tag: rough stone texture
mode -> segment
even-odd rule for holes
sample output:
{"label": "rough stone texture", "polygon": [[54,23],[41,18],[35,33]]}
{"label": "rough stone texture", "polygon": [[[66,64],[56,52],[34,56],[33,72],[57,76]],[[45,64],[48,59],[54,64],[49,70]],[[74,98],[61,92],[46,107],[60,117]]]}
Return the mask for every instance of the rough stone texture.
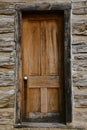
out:
{"label": "rough stone texture", "polygon": [[[43,128],[21,128],[21,130],[62,130],[62,129],[58,128],[48,128],[50,129],[46,128],[45,129]],[[0,130],[14,130],[13,126],[9,125],[5,125],[4,128],[2,124],[0,128],[2,129]],[[81,129],[64,129],[65,130],[83,130]],[[15,130],[20,130],[20,129],[15,128]]]}
{"label": "rough stone texture", "polygon": [[10,17],[5,15],[1,15],[0,20],[0,33],[9,33],[14,32],[14,27],[13,29],[14,23],[14,18],[10,16]]}
{"label": "rough stone texture", "polygon": [[72,35],[73,33],[72,42],[72,63],[73,71],[72,69],[73,79],[73,86],[74,102],[74,118],[73,125],[84,126],[86,130],[87,128],[87,97],[87,1],[85,0],[84,0],[81,2],[77,2],[74,0],[73,6],[72,23]]}
{"label": "rough stone texture", "polygon": [[87,16],[85,16],[85,19],[73,19],[72,28],[73,26],[72,30],[72,34],[80,35],[84,35],[87,36]]}
{"label": "rough stone texture", "polygon": [[15,57],[15,50],[14,33],[14,17],[15,11],[13,7],[15,6],[13,4],[5,3],[0,3],[0,130],[10,129],[8,130],[10,130],[12,126],[8,127],[3,125],[9,124],[9,125],[14,123],[14,77]]}
{"label": "rough stone texture", "polygon": [[[15,8],[15,4],[19,3],[21,4],[25,2],[34,2],[36,1],[34,0],[0,0],[0,130],[19,130],[19,129],[13,127],[14,121],[14,110],[15,106],[14,105],[15,81],[14,82],[15,76],[15,63],[16,55],[14,35],[14,26]],[[73,86],[73,98],[74,96],[73,105],[73,126],[78,127],[79,125],[78,129],[83,130],[83,126],[86,130],[87,128],[87,0],[72,0],[72,35],[73,33],[72,40],[72,66]],[[45,129],[35,128],[35,130],[61,130],[63,129],[43,128]],[[49,0],[47,1],[56,2],[62,2],[71,1],[69,0]],[[20,130],[24,130],[34,130],[34,128],[24,128]],[[38,2],[44,2],[45,0],[40,1]],[[76,129],[70,129],[73,130],[78,130]],[[37,3],[38,1],[39,0],[36,0]]]}
{"label": "rough stone texture", "polygon": [[79,3],[79,0],[77,1],[73,1],[77,3],[73,3],[73,14],[78,15],[83,15],[87,14],[87,10],[86,5],[87,7],[87,1],[85,0],[81,0]]}

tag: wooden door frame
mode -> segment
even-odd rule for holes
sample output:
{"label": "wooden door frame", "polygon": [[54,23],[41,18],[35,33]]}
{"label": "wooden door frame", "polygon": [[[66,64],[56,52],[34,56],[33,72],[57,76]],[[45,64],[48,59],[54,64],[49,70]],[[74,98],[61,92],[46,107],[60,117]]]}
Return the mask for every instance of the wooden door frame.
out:
{"label": "wooden door frame", "polygon": [[41,13],[46,12],[52,12],[52,11],[56,13],[56,14],[60,12],[58,11],[63,11],[64,13],[64,50],[63,48],[64,52],[64,86],[63,90],[64,96],[64,104],[63,109],[64,107],[64,112],[65,124],[73,122],[72,121],[72,88],[71,71],[71,3],[66,3],[66,2],[64,3],[46,3],[32,4],[26,5],[28,4],[16,5],[15,8],[16,12],[15,19],[15,33],[16,51],[16,66],[15,83],[16,90],[15,99],[15,127],[60,127],[59,123],[52,123],[48,125],[47,125],[43,123],[42,124],[40,123],[34,124],[36,123],[23,123],[22,121],[23,115],[22,102],[23,104],[22,97],[23,93],[22,89],[21,85],[22,86],[23,79],[22,76],[22,52],[21,39],[22,21],[22,13],[23,11],[27,11],[32,13],[33,11]]}

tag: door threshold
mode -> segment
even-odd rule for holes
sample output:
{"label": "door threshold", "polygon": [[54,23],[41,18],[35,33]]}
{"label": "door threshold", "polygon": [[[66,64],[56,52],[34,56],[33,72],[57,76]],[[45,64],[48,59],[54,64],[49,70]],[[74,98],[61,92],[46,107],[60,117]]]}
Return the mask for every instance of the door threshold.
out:
{"label": "door threshold", "polygon": [[72,130],[73,129],[78,130],[76,129],[81,130],[82,129],[83,130],[84,128],[85,127],[78,126],[68,125],[72,123],[67,124],[59,123],[40,123],[26,122],[22,122],[21,124],[19,123],[14,125],[14,128],[54,128],[67,129],[71,129]]}
{"label": "door threshold", "polygon": [[15,124],[14,127],[17,128],[27,127],[30,128],[66,128],[68,127],[64,124],[60,123],[39,123],[27,122],[23,122],[20,124]]}

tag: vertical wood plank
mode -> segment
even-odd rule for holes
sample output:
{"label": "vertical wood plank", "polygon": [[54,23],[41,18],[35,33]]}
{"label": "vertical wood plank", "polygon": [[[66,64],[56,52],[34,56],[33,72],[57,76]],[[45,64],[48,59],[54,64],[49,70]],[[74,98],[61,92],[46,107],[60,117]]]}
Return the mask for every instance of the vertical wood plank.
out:
{"label": "vertical wood plank", "polygon": [[26,17],[24,17],[23,22],[23,35],[22,33],[23,37],[22,39],[23,47],[22,45],[23,51],[23,71],[24,75],[40,75],[40,22],[36,21],[30,21],[28,20],[28,16]]}
{"label": "vertical wood plank", "polygon": [[58,34],[58,29],[57,24],[55,20],[50,20],[52,21],[47,21],[45,22],[46,34],[46,58],[47,56],[46,63],[46,75],[58,75],[58,44],[57,40]]}
{"label": "vertical wood plank", "polygon": [[28,116],[27,109],[27,101],[28,97],[27,99],[28,95],[27,94],[26,95],[27,91],[28,82],[24,82],[23,78],[25,77],[23,76],[27,76],[28,77],[29,66],[28,65],[28,55],[27,57],[29,47],[27,43],[28,41],[27,29],[28,27],[28,20],[25,18],[23,18],[22,21],[22,66],[23,64],[22,70],[23,74],[22,77],[23,75],[22,80],[22,85],[23,89],[21,90],[25,90],[23,92],[23,100],[24,104],[23,102],[24,107],[23,105],[24,111],[24,115],[27,116]]}
{"label": "vertical wood plank", "polygon": [[[29,22],[28,17],[24,17],[23,19],[23,23],[22,40],[22,49],[23,49],[22,53],[23,63],[22,62],[23,66],[23,76],[25,76],[25,74],[28,78],[27,84],[26,85],[24,81],[23,80],[24,84],[23,82],[24,88],[24,109],[26,117],[28,117],[28,113],[34,111],[41,111],[39,110],[40,108],[40,93],[38,89],[31,90],[27,87],[29,87],[29,75],[40,75],[40,34],[39,36],[40,32],[40,26],[39,22],[35,21],[36,22],[30,21]],[[34,92],[34,96],[33,94]]]}
{"label": "vertical wood plank", "polygon": [[41,50],[42,48],[41,53],[41,57],[42,61],[41,68],[42,66],[41,72],[42,70],[42,75],[58,75],[58,43],[57,39],[58,35],[58,29],[57,24],[55,20],[49,20],[45,21],[42,21],[41,26],[42,33],[41,38]]}
{"label": "vertical wood plank", "polygon": [[29,75],[40,75],[40,22],[36,21],[29,21],[28,26],[29,26],[28,35],[29,38],[28,39],[29,48],[28,53],[29,61],[28,65],[29,63]]}
{"label": "vertical wood plank", "polygon": [[43,113],[47,113],[47,88],[41,88],[41,112]]}

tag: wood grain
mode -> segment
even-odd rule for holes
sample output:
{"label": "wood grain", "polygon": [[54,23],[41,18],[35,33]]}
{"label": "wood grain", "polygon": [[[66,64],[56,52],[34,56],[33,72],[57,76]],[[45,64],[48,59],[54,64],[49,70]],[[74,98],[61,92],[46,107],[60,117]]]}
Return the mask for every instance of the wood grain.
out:
{"label": "wood grain", "polygon": [[31,21],[31,23],[29,20],[28,25],[29,29],[27,33],[28,33],[28,43],[27,43],[29,47],[28,53],[27,56],[29,59],[28,58],[29,62],[28,61],[29,69],[29,75],[40,75],[40,23],[37,21],[33,22],[35,21]]}
{"label": "wood grain", "polygon": [[[25,92],[25,112],[27,117],[34,117],[38,114],[36,112],[44,114],[45,113],[46,115],[49,111],[51,113],[55,112],[58,113],[60,112],[61,104],[62,101],[60,97],[62,95],[60,89],[62,89],[62,81],[61,83],[63,73],[61,73],[63,64],[62,63],[63,56],[62,55],[62,30],[63,30],[62,27],[63,23],[62,18],[59,14],[59,18],[57,15],[55,15],[51,17],[50,15],[42,15],[44,16],[38,15],[30,15],[26,14],[23,21],[23,31],[22,36],[23,34],[23,41],[22,39],[23,45],[23,76],[27,75],[26,76],[28,77],[27,84],[26,88],[23,89],[27,90]],[[24,82],[24,86],[25,88],[25,84]]]}
{"label": "wood grain", "polygon": [[29,76],[29,86],[27,87],[32,88],[46,88],[44,87],[49,88],[56,88],[60,87],[60,77],[58,76]]}
{"label": "wood grain", "polygon": [[27,111],[26,109],[27,113],[32,112],[39,112],[40,110],[41,105],[40,100],[41,98],[40,93],[40,89],[31,89],[27,88],[27,93],[26,91],[27,97],[26,107]]}
{"label": "wood grain", "polygon": [[58,46],[57,39],[58,33],[57,22],[56,24],[55,20],[47,20],[49,21],[44,21],[41,23],[42,33],[42,41],[41,39],[42,46],[41,57],[42,63],[41,61],[42,65],[41,63],[42,70],[40,71],[42,71],[42,75],[58,75]]}
{"label": "wood grain", "polygon": [[48,108],[47,104],[48,106],[47,101],[47,88],[41,88],[41,112],[43,113],[47,113],[48,111],[48,109],[47,106]]}
{"label": "wood grain", "polygon": [[47,97],[48,101],[48,112],[59,112],[59,106],[60,108],[59,103],[59,89],[57,89],[51,88],[53,89],[48,89]]}
{"label": "wood grain", "polygon": [[23,75],[25,75],[23,76],[28,75],[29,68],[28,65],[28,52],[29,48],[28,50],[29,47],[28,42],[29,36],[27,34],[29,33],[25,30],[28,30],[28,23],[27,19],[23,19],[22,30],[22,59],[23,69],[22,67],[23,71]]}
{"label": "wood grain", "polygon": [[29,19],[24,19],[23,24],[23,35],[22,33],[23,37],[22,39],[23,45],[22,49],[23,47],[23,71],[24,75],[40,75],[40,50],[39,52],[40,46],[40,34],[39,36],[40,32],[40,24],[39,22],[29,21],[27,20]]}

